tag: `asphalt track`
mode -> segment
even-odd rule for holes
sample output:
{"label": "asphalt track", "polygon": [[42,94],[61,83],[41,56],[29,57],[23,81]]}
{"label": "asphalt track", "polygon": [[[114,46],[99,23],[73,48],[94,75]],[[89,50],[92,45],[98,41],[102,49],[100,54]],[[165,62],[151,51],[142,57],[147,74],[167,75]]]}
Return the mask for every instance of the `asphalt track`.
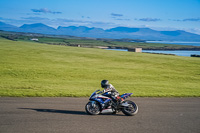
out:
{"label": "asphalt track", "polygon": [[115,115],[108,114],[104,115],[97,115],[95,116],[87,115],[84,108],[86,103],[88,102],[88,98],[18,98],[0,97],[0,133],[69,133],[67,132],[74,133],[120,133],[124,132],[129,133],[200,133],[200,98],[133,98],[129,98],[137,103],[139,107],[139,111],[137,115],[133,116],[125,116],[122,112]]}

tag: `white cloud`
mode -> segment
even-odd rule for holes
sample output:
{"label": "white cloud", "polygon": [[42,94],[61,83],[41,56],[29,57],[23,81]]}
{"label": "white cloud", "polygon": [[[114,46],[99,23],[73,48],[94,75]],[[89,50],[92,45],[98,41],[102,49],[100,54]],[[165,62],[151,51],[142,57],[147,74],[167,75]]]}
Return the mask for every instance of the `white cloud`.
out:
{"label": "white cloud", "polygon": [[200,35],[200,28],[192,28],[188,29],[182,29],[188,32],[193,33]]}
{"label": "white cloud", "polygon": [[[187,21],[200,22],[200,18],[187,18],[183,19],[174,19],[171,21],[179,21],[186,22]],[[171,20],[171,19],[170,18],[170,20]]]}
{"label": "white cloud", "polygon": [[120,17],[125,16],[123,14],[111,13],[111,16],[116,17]]}
{"label": "white cloud", "polygon": [[157,18],[142,18],[138,19],[134,19],[140,21],[152,22],[161,21],[161,19]]}
{"label": "white cloud", "polygon": [[46,13],[57,14],[61,14],[63,12],[52,11],[47,8],[43,8],[39,9],[32,9],[30,10],[36,13]]}

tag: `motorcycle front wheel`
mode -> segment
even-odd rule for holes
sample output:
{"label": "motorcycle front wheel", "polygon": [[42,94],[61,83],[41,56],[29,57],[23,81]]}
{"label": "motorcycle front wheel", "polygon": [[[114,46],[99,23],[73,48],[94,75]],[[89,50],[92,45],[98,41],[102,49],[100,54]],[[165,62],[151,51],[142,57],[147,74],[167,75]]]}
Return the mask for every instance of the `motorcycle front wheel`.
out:
{"label": "motorcycle front wheel", "polygon": [[90,101],[86,104],[85,108],[86,112],[91,115],[98,115],[100,112],[100,108],[101,108],[99,103],[95,101]]}
{"label": "motorcycle front wheel", "polygon": [[132,116],[136,114],[137,114],[138,110],[138,108],[137,104],[131,101],[127,100],[123,102],[128,104],[128,106],[124,106],[122,109],[122,111],[125,115]]}

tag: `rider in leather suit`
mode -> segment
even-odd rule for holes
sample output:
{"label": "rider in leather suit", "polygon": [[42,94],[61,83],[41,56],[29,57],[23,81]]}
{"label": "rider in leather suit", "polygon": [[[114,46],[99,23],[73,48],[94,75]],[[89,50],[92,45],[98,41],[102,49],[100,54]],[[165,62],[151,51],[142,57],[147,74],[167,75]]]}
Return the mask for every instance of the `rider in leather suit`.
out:
{"label": "rider in leather suit", "polygon": [[101,83],[101,87],[105,89],[101,92],[105,93],[108,92],[108,96],[111,98],[113,98],[111,99],[115,102],[117,102],[117,96],[119,96],[119,92],[118,92],[111,83],[110,85],[108,80],[102,80]]}

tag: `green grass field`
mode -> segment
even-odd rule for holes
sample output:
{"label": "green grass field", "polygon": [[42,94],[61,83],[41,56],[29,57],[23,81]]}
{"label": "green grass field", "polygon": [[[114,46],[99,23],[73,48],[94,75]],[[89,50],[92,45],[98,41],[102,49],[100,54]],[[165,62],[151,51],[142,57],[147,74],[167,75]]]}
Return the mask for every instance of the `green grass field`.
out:
{"label": "green grass field", "polygon": [[10,96],[23,97],[30,96],[39,97],[43,96],[48,97],[73,96],[75,97],[82,96],[88,96],[95,90],[100,88],[100,81],[103,79],[108,79],[120,93],[131,92],[135,94],[132,96],[145,97],[200,97],[200,59],[198,58],[151,54],[104,50],[100,49],[63,46],[51,45],[36,43],[32,42],[12,41],[0,38],[0,96]]}

